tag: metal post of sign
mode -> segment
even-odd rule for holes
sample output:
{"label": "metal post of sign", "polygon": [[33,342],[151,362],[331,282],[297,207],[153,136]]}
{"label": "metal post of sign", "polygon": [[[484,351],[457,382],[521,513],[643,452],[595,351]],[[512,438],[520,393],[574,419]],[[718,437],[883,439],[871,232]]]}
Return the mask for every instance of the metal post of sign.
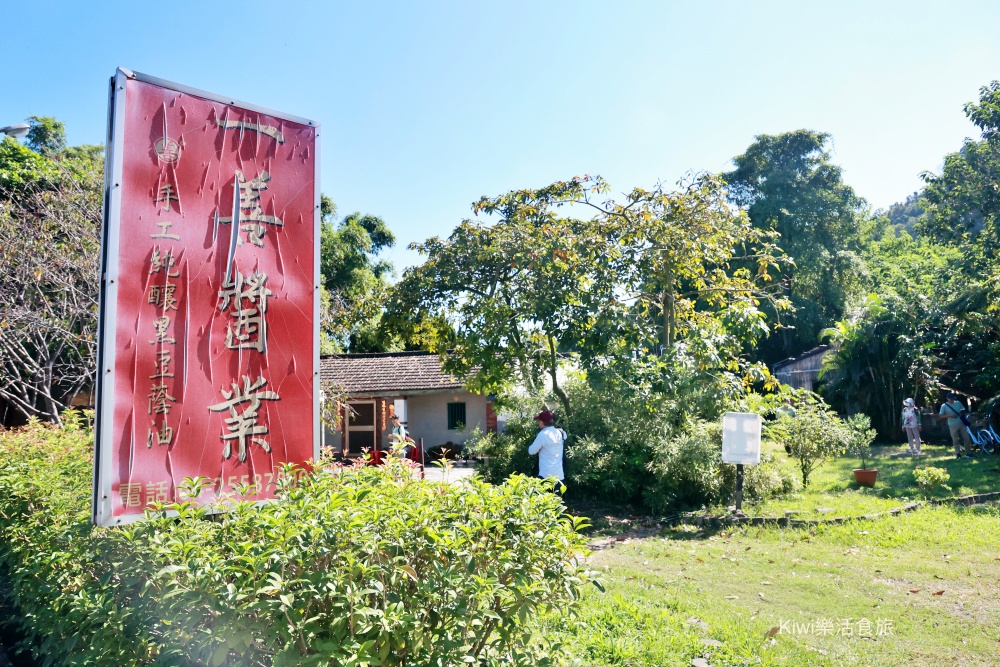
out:
{"label": "metal post of sign", "polygon": [[743,491],[744,469],[743,464],[736,464],[736,487],[735,506],[737,515],[742,515],[742,499]]}

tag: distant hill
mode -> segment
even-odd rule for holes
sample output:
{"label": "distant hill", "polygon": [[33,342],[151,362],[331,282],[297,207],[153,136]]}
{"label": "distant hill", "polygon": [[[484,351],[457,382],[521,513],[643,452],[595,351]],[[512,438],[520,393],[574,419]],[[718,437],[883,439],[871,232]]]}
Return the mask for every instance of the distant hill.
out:
{"label": "distant hill", "polygon": [[891,223],[897,230],[904,229],[912,236],[916,236],[915,226],[920,217],[924,215],[925,212],[919,204],[919,192],[915,192],[910,195],[902,202],[898,202],[891,205],[888,210],[884,212],[889,219]]}

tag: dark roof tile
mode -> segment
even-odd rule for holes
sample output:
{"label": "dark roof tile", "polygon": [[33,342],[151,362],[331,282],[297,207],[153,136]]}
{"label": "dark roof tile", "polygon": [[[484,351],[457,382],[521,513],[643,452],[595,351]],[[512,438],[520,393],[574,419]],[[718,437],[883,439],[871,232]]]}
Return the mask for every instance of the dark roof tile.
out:
{"label": "dark roof tile", "polygon": [[325,382],[332,382],[345,391],[352,394],[415,390],[452,389],[464,387],[462,382],[442,372],[438,355],[425,352],[399,352],[395,353],[380,353],[329,355],[321,358],[321,379]]}

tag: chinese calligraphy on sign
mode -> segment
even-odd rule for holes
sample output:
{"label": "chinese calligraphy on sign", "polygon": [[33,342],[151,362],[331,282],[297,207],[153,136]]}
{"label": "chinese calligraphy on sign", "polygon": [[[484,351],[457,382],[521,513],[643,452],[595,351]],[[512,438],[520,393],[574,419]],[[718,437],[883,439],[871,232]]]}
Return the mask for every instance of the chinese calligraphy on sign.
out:
{"label": "chinese calligraphy on sign", "polygon": [[223,289],[219,291],[220,304],[219,309],[226,312],[232,303],[231,315],[235,322],[230,322],[227,329],[226,346],[230,349],[253,349],[259,352],[265,352],[267,328],[265,316],[267,311],[267,299],[272,293],[265,285],[267,278],[266,274],[256,272],[246,278],[237,272],[230,281],[223,283]]}
{"label": "chinese calligraphy on sign", "polygon": [[[216,412],[229,411],[231,416],[225,420],[229,432],[221,437],[226,444],[222,456],[228,459],[232,454],[231,441],[236,440],[239,446],[238,457],[241,462],[246,460],[248,439],[261,446],[264,451],[270,453],[271,449],[267,441],[257,436],[265,435],[269,432],[267,426],[258,424],[259,412],[262,400],[280,400],[279,394],[272,391],[257,391],[267,384],[266,380],[260,376],[252,385],[248,376],[242,376],[243,384],[242,388],[234,382],[231,391],[222,390],[221,394],[227,400],[222,403],[210,406],[209,410]],[[248,402],[250,404],[238,412],[238,406]]]}
{"label": "chinese calligraphy on sign", "polygon": [[231,119],[224,120],[216,119],[216,124],[221,128],[229,130],[251,131],[267,135],[273,137],[279,144],[283,144],[285,141],[283,134],[276,127],[268,125],[261,125],[258,118],[257,123],[250,123],[243,121]]}
{"label": "chinese calligraphy on sign", "polygon": [[318,127],[312,122],[120,69],[111,87],[110,137],[102,289],[94,521],[107,526],[142,518],[146,506],[176,502],[184,496],[184,478],[200,477],[214,481],[189,500],[215,508],[218,496],[239,490],[255,500],[274,498],[274,480],[283,464],[305,465],[319,454],[318,366],[319,204],[317,149]]}
{"label": "chinese calligraphy on sign", "polygon": [[[241,171],[237,170],[235,174],[239,184],[240,214],[239,219],[240,229],[247,233],[248,239],[251,243],[259,247],[264,247],[263,239],[266,229],[263,224],[273,225],[279,227],[283,226],[282,220],[275,216],[265,214],[262,208],[260,192],[267,189],[271,177],[267,171],[263,171],[255,178],[248,181]],[[218,221],[223,224],[233,224],[232,216],[224,217],[219,216]]]}

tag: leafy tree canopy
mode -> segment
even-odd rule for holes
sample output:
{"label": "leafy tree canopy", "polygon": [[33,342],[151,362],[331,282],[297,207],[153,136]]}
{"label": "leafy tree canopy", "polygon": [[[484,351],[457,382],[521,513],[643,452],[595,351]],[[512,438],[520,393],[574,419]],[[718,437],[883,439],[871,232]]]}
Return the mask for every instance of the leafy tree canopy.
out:
{"label": "leafy tree canopy", "polygon": [[780,234],[777,244],[795,263],[783,266],[781,277],[785,291],[795,308],[795,314],[784,322],[789,328],[762,344],[760,351],[765,359],[771,361],[796,354],[816,344],[820,330],[842,315],[846,301],[859,288],[858,279],[864,275],[864,265],[860,258],[861,249],[872,231],[864,200],[843,182],[841,169],[832,163],[828,149],[829,134],[806,130],[798,130],[778,135],[759,135],[745,153],[734,158],[736,169],[724,175],[731,188],[731,201],[746,209],[754,227]]}
{"label": "leafy tree canopy", "polygon": [[[767,290],[780,262],[772,233],[754,229],[744,214],[727,205],[723,183],[716,177],[698,176],[676,191],[634,189],[620,201],[607,197],[608,185],[598,177],[575,178],[535,190],[520,190],[476,202],[473,211],[496,215],[500,219],[492,226],[466,219],[446,240],[435,237],[413,247],[427,256],[425,264],[407,271],[395,292],[393,309],[397,314],[423,313],[445,318],[453,327],[446,367],[484,391],[494,391],[516,378],[534,390],[541,376],[547,374],[567,413],[571,407],[556,374],[560,355],[570,354],[597,375],[636,364],[616,362],[663,353],[665,359],[680,354],[707,373],[737,370],[742,340],[754,340],[768,331],[758,305],[769,299],[777,309],[786,304]],[[663,375],[672,363],[641,364],[649,375]],[[592,211],[589,220],[559,215],[563,210]],[[632,385],[637,377],[623,378]]]}
{"label": "leafy tree canopy", "polygon": [[30,127],[26,137],[27,146],[41,155],[51,156],[61,152],[66,148],[65,128],[64,124],[53,117],[43,116],[32,116],[27,119]]}
{"label": "leafy tree canopy", "polygon": [[585,350],[588,355],[605,353],[619,338],[609,335],[594,335],[599,326],[623,326],[629,321],[615,293],[614,271],[622,256],[613,231],[599,223],[557,216],[558,207],[581,198],[585,188],[602,186],[577,179],[536,190],[523,190],[481,200],[472,206],[476,213],[496,214],[500,220],[492,226],[468,219],[460,224],[447,240],[438,237],[410,246],[428,257],[423,265],[407,270],[396,289],[393,309],[396,317],[426,318],[445,317],[454,327],[446,369],[462,377],[471,377],[470,384],[488,393],[505,385],[515,374],[534,390],[542,373],[549,374],[568,411],[568,401],[555,376],[561,349]]}
{"label": "leafy tree canopy", "polygon": [[977,140],[967,139],[960,150],[945,157],[942,173],[937,175],[928,172],[923,174],[926,185],[921,203],[928,213],[919,228],[920,232],[939,240],[962,247],[969,260],[970,267],[976,274],[988,266],[997,266],[995,247],[1000,240],[1000,112],[1000,81],[995,81],[981,89],[979,103],[965,104],[965,113],[981,131],[981,138]]}
{"label": "leafy tree canopy", "polygon": [[382,333],[379,327],[389,282],[394,273],[391,263],[378,257],[381,251],[394,245],[395,237],[380,217],[355,212],[336,222],[336,206],[325,194],[321,199],[322,228],[321,233],[321,269],[326,307],[324,352],[359,352],[386,351],[400,345],[399,341]]}
{"label": "leafy tree canopy", "polygon": [[916,236],[916,227],[925,212],[919,202],[920,192],[914,192],[903,201],[892,204],[884,213],[893,227],[898,230],[904,231],[911,236]]}
{"label": "leafy tree canopy", "polygon": [[27,184],[43,182],[53,179],[57,175],[58,171],[52,161],[10,137],[5,137],[0,143],[0,198],[10,197],[24,189]]}

